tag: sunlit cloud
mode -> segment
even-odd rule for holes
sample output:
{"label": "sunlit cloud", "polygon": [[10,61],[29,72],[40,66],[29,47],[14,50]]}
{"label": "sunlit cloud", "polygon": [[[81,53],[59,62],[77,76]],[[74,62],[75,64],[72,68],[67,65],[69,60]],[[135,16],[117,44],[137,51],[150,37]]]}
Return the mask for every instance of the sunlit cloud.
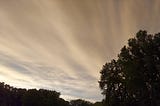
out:
{"label": "sunlit cloud", "polygon": [[103,64],[108,61],[116,57],[119,52],[121,47],[127,43],[127,39],[133,36],[138,30],[143,29],[147,30],[151,33],[157,33],[160,29],[159,18],[160,4],[159,0],[82,0],[34,0],[30,1],[24,0],[19,0],[15,1],[9,0],[1,0],[0,3],[0,80],[17,87],[36,88],[43,88],[55,90],[61,92],[62,96],[63,97],[68,100],[75,98],[81,98],[93,101],[100,100],[103,98],[98,87],[99,73]]}

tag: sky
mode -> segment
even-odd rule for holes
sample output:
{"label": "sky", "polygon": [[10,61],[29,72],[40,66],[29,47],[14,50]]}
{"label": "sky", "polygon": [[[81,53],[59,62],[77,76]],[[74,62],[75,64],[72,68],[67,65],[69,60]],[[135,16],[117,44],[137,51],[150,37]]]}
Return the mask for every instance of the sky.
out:
{"label": "sky", "polygon": [[101,101],[103,97],[99,88],[98,81],[100,77],[100,71],[105,63],[117,58],[117,56],[123,46],[127,44],[127,40],[135,35],[140,29],[145,30],[152,34],[160,32],[160,0],[0,0],[0,82],[4,82],[16,87],[29,88],[44,88],[61,92],[61,97],[68,100],[79,98],[92,101]]}

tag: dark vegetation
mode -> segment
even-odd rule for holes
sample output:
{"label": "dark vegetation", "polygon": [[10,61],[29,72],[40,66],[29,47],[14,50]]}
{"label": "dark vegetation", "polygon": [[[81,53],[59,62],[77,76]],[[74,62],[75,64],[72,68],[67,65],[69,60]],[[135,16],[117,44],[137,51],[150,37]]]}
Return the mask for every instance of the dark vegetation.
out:
{"label": "dark vegetation", "polygon": [[59,98],[60,95],[61,94],[55,91],[46,90],[42,89],[37,90],[35,89],[30,89],[28,90],[19,88],[18,90],[18,88],[14,88],[10,86],[3,83],[0,83],[0,106],[69,106],[69,102],[68,102],[61,98]]}
{"label": "dark vegetation", "polygon": [[70,102],[63,100],[65,99],[60,98],[60,93],[55,91],[53,91],[42,89],[37,90],[37,89],[28,89],[15,88],[3,83],[0,83],[0,106],[100,106],[102,105],[97,105],[98,102],[94,104],[88,101],[82,100],[83,99],[71,100]]}
{"label": "dark vegetation", "polygon": [[136,35],[136,37],[128,40],[128,46],[125,46],[122,48],[117,60],[112,60],[112,61],[105,64],[100,72],[101,76],[99,83],[102,93],[105,97],[105,105],[103,106],[160,106],[160,33],[153,35],[147,34],[147,32],[145,31],[139,31]]}

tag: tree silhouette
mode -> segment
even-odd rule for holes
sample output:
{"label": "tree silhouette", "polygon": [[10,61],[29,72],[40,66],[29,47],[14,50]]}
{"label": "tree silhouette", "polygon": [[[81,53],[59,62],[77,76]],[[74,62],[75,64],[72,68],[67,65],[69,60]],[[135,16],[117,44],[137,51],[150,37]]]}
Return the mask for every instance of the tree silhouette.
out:
{"label": "tree silhouette", "polygon": [[37,89],[28,89],[15,88],[8,85],[0,82],[0,106],[93,106],[97,106],[97,104],[93,105],[91,102],[80,99],[72,100],[70,102],[63,100],[65,99],[60,98],[60,93],[55,91],[48,90],[42,89],[37,90]]}
{"label": "tree silhouette", "polygon": [[71,106],[91,106],[92,104],[93,103],[80,99],[76,99],[78,100],[71,100],[70,103]]}
{"label": "tree silhouette", "polygon": [[105,64],[100,72],[101,75],[99,83],[100,87],[103,92],[102,92],[105,96],[105,102],[107,106],[117,106],[115,105],[122,106],[159,106],[160,104],[160,51],[160,33],[153,35],[147,34],[146,30],[145,32],[140,30],[136,35],[136,37],[128,40],[128,46],[125,46],[122,48],[117,60],[113,60],[110,62]]}
{"label": "tree silhouette", "polygon": [[60,93],[55,91],[46,90],[42,89],[36,90],[38,89],[29,89],[29,90],[18,88],[14,88],[6,84],[2,83],[0,83],[0,106],[71,106],[68,104],[70,103],[64,100],[65,99],[60,98]]}

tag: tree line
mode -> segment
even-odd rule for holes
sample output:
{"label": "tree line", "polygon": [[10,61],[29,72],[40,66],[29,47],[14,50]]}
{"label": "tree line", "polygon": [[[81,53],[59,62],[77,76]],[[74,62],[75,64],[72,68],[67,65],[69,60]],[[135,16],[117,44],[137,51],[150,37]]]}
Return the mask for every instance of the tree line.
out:
{"label": "tree line", "polygon": [[16,88],[4,83],[5,82],[0,82],[0,106],[101,106],[101,104],[97,102],[98,103],[91,103],[91,102],[80,99],[73,100],[69,101],[66,101],[62,98],[60,98],[60,93],[55,91],[48,90],[42,89],[36,90],[38,89],[28,89]]}
{"label": "tree line", "polygon": [[149,34],[145,31],[140,30],[136,35],[135,37],[128,40],[128,45],[123,47],[118,55],[118,59],[114,59],[109,62],[105,64],[100,72],[101,76],[100,77],[99,85],[102,91],[102,93],[105,97],[105,105],[103,106],[160,106],[160,33],[153,35]]}

